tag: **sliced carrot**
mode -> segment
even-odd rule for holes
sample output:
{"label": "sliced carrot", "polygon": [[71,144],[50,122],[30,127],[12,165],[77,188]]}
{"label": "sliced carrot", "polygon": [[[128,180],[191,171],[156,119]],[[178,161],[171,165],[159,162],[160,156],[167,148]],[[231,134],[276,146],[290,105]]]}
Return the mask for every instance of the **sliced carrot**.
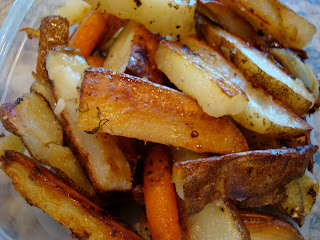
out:
{"label": "sliced carrot", "polygon": [[152,239],[156,240],[160,239],[171,240],[178,240],[182,239],[182,230],[179,221],[179,214],[177,204],[175,188],[172,182],[171,166],[169,156],[168,148],[163,145],[154,145],[148,153],[144,165],[144,192],[146,212],[151,232]]}
{"label": "sliced carrot", "polygon": [[87,59],[88,64],[92,67],[103,67],[103,64],[105,60],[105,58],[100,56],[89,56]]}
{"label": "sliced carrot", "polygon": [[69,42],[69,47],[74,47],[80,49],[85,59],[87,59],[90,55],[105,32],[105,30],[107,23],[107,19],[103,13],[96,9],[88,14],[82,21],[72,36]]}

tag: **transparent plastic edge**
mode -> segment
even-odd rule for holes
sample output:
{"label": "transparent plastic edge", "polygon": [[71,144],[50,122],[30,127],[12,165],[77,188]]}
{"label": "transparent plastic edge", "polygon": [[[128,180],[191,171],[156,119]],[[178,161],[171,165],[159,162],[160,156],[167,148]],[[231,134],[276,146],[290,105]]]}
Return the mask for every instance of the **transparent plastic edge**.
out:
{"label": "transparent plastic edge", "polygon": [[4,22],[0,31],[0,73],[1,71],[7,55],[12,43],[15,36],[22,23],[22,22],[26,15],[29,10],[33,4],[34,0],[15,0],[15,1],[9,13]]}

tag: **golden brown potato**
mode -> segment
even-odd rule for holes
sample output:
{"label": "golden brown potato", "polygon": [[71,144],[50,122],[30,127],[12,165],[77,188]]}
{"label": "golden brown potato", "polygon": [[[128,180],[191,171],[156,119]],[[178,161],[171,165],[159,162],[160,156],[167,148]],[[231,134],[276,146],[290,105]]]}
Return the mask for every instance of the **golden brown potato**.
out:
{"label": "golden brown potato", "polygon": [[315,101],[315,97],[309,89],[304,84],[302,80],[298,78],[294,78],[282,69],[264,53],[253,47],[246,44],[247,43],[238,37],[231,34],[203,18],[201,18],[198,25],[204,37],[209,44],[211,46],[222,54],[226,58],[230,60],[242,71],[244,75],[251,83],[255,87],[261,87],[277,99],[288,108],[299,115],[302,116],[312,107]]}
{"label": "golden brown potato", "polygon": [[264,213],[246,210],[239,210],[240,217],[249,231],[252,240],[258,240],[262,239],[267,240],[303,240],[304,238],[294,226],[286,220],[279,217]]}
{"label": "golden brown potato", "polygon": [[25,151],[25,147],[21,141],[18,137],[12,134],[8,134],[6,135],[3,133],[1,133],[0,136],[0,156],[4,156],[5,151],[8,150],[13,150],[22,153]]}
{"label": "golden brown potato", "polygon": [[147,79],[151,81],[159,84],[163,84],[166,79],[164,75],[157,67],[154,60],[155,53],[158,48],[161,38],[160,36],[154,34],[148,30],[141,24],[133,22],[129,22],[124,28],[116,40],[109,52],[106,60],[103,66],[104,68],[111,69],[116,71],[126,73],[135,76]]}
{"label": "golden brown potato", "polygon": [[[184,193],[178,196],[183,199],[189,215],[199,212],[206,204],[219,197],[230,199],[237,201],[241,204],[248,206],[257,207],[278,202],[283,199],[276,197],[283,192],[282,190],[284,186],[293,180],[302,176],[318,147],[309,145],[303,147],[299,147],[292,149],[280,149],[253,151],[224,155],[219,157],[214,157],[182,162],[176,162],[173,167],[173,180],[176,185],[177,193]],[[266,201],[261,201],[260,197]],[[268,198],[269,193],[272,197]]]}
{"label": "golden brown potato", "polygon": [[[220,2],[228,6],[249,22],[257,32],[263,32],[267,36],[271,36],[276,40],[293,48],[301,49],[307,46],[311,41],[316,31],[315,26],[282,4],[277,0],[257,0],[253,1],[241,0],[236,1],[232,0],[217,0]],[[208,2],[207,0],[202,2],[204,3]]]}
{"label": "golden brown potato", "polygon": [[199,104],[206,113],[214,117],[221,117],[225,115],[231,115],[239,113],[245,109],[248,99],[243,90],[233,82],[234,75],[230,76],[221,65],[219,56],[202,40],[194,38],[191,47],[191,41],[186,42],[183,37],[182,42],[170,41],[162,41],[155,56],[155,60],[160,70],[164,72],[171,82],[178,88],[186,94],[196,99]]}
{"label": "golden brown potato", "polygon": [[270,51],[271,53],[282,66],[291,74],[297,79],[301,79],[307,88],[314,94],[315,100],[315,104],[320,101],[319,100],[319,82],[315,75],[312,71],[309,65],[301,61],[297,54],[292,51],[288,49],[278,48],[271,48]]}
{"label": "golden brown potato", "polygon": [[68,20],[59,16],[50,16],[45,18],[41,21],[40,30],[40,37],[39,42],[38,55],[36,71],[37,78],[41,81],[47,81],[48,77],[47,72],[45,66],[45,59],[47,54],[49,50],[58,45],[68,45],[69,35],[69,25]]}
{"label": "golden brown potato", "polygon": [[7,151],[5,157],[1,157],[0,164],[3,171],[11,178],[15,188],[26,201],[31,205],[37,206],[45,212],[55,220],[69,228],[73,236],[80,239],[96,240],[107,239],[117,239],[121,240],[138,239],[142,239],[132,231],[125,228],[110,217],[110,215],[102,209],[88,200],[65,184],[52,173],[43,167],[35,163],[27,157],[21,154],[11,151]]}
{"label": "golden brown potato", "polygon": [[190,34],[194,27],[195,12],[197,5],[197,1],[180,1],[164,0],[160,1],[156,0],[143,1],[121,0],[117,1],[111,0],[85,0],[90,3],[97,6],[98,5],[107,12],[116,16],[122,19],[129,19],[145,25],[150,31],[164,35],[168,35],[179,38],[179,36]]}
{"label": "golden brown potato", "polygon": [[306,173],[306,175],[291,182],[285,186],[286,199],[275,206],[274,207],[292,218],[296,222],[298,223],[300,227],[303,225],[305,219],[311,211],[314,204],[319,191],[319,186],[318,182],[314,179],[310,173]]}
{"label": "golden brown potato", "polygon": [[[248,231],[246,227],[240,218],[237,208],[229,201],[225,201],[221,199],[217,199],[209,203],[199,212],[191,216],[187,217],[187,214],[182,214],[182,220],[187,240],[211,239],[232,240],[247,240],[251,239]],[[180,207],[180,211],[187,211]],[[180,205],[183,206],[183,203]]]}
{"label": "golden brown potato", "polygon": [[[115,190],[124,191],[129,190],[132,186],[132,174],[129,162],[126,156],[117,143],[117,136],[113,136],[99,133],[90,135],[78,130],[77,121],[77,104],[79,101],[79,86],[81,82],[81,75],[88,66],[84,58],[79,55],[79,51],[71,48],[61,47],[57,47],[48,53],[46,60],[46,67],[54,96],[57,102],[57,106],[55,110],[56,115],[61,115],[63,121],[63,125],[71,147],[86,170],[93,185],[98,192],[103,193]],[[62,104],[61,109],[58,111],[59,104],[59,100]],[[130,159],[132,163],[132,155]]]}
{"label": "golden brown potato", "polygon": [[195,98],[206,113],[212,116],[220,116],[224,114],[228,114],[237,122],[244,127],[248,129],[264,135],[268,135],[279,138],[287,138],[299,136],[308,133],[312,129],[304,120],[294,113],[285,108],[274,99],[261,88],[254,88],[251,84],[235,66],[214,49],[209,47],[205,42],[194,36],[188,36],[181,39],[180,43],[172,41],[167,41],[161,42],[155,58],[158,66],[177,87],[187,94]]}
{"label": "golden brown potato", "polygon": [[216,23],[224,29],[231,33],[232,33],[255,45],[262,46],[265,44],[263,38],[253,29],[251,25],[228,6],[218,1],[209,1],[204,4],[200,1],[198,6],[198,10],[212,21]]}
{"label": "golden brown potato", "polygon": [[2,105],[0,111],[1,120],[5,128],[9,131],[18,136],[25,145],[32,157],[39,162],[52,167],[68,184],[87,196],[91,196],[94,194],[93,189],[89,181],[85,175],[78,161],[70,149],[67,147],[62,146],[63,140],[63,132],[62,127],[56,118],[48,104],[41,96],[32,93],[21,98],[19,98],[14,102],[10,102]]}
{"label": "golden brown potato", "polygon": [[223,118],[213,118],[204,113],[196,102],[187,96],[179,92],[169,88],[161,86],[145,80],[128,75],[101,68],[90,68],[85,71],[82,83],[79,107],[78,126],[80,130],[86,131],[91,133],[100,132],[105,132],[111,134],[135,138],[146,141],[156,142],[185,148],[199,152],[209,152],[222,153],[243,151],[247,148],[247,144],[237,128],[229,121]]}
{"label": "golden brown potato", "polygon": [[85,16],[94,8],[94,6],[89,4],[86,2],[82,0],[69,0],[57,8],[52,12],[52,15],[58,15],[62,17],[67,19],[70,25],[73,25],[77,23],[80,23]]}

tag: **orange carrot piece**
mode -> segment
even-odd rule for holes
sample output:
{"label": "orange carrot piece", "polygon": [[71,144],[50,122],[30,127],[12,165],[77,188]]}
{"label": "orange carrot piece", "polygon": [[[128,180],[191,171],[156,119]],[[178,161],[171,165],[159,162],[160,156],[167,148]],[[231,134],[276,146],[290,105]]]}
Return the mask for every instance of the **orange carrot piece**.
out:
{"label": "orange carrot piece", "polygon": [[105,28],[107,24],[107,19],[103,13],[96,9],[88,14],[82,21],[72,36],[69,42],[69,47],[74,47],[80,49],[85,59],[87,59],[90,55],[105,32]]}
{"label": "orange carrot piece", "polygon": [[167,147],[163,145],[154,145],[149,151],[145,160],[144,169],[144,192],[146,212],[151,232],[152,239],[157,240],[159,239],[164,240],[178,240],[182,239],[182,230],[179,221],[179,214],[177,204],[175,188],[172,182],[171,166],[169,158],[169,151]]}
{"label": "orange carrot piece", "polygon": [[105,59],[104,57],[96,56],[89,56],[87,59],[88,64],[92,67],[103,67],[103,62],[104,64]]}

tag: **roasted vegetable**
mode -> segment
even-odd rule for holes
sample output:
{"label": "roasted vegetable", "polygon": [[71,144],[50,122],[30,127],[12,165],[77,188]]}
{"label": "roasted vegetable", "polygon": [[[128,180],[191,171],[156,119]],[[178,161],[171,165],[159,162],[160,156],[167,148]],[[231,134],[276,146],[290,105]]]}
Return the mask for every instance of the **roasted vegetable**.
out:
{"label": "roasted vegetable", "polygon": [[308,215],[310,213],[319,191],[319,186],[317,181],[313,178],[311,174],[307,172],[307,174],[300,178],[294,180],[285,186],[286,199],[280,203],[275,206],[274,207],[289,216],[301,226],[303,225],[305,219]]}
{"label": "roasted vegetable", "polygon": [[156,33],[159,33],[163,35],[170,35],[179,38],[179,36],[190,34],[194,27],[195,14],[197,3],[195,0],[181,1],[175,0],[164,0],[160,1],[156,0],[143,1],[121,0],[117,1],[111,0],[106,0],[102,1],[98,0],[85,0],[88,2],[95,5],[101,4],[101,8],[107,12],[123,19],[129,19],[145,25],[150,30]]}
{"label": "roasted vegetable", "polygon": [[180,198],[184,200],[187,212],[189,216],[198,212],[208,203],[218,198],[230,199],[236,201],[243,206],[254,207],[258,207],[276,203],[284,200],[283,190],[285,185],[297,178],[303,176],[309,162],[319,147],[309,145],[292,149],[280,149],[253,151],[231,154],[216,157],[206,158],[182,162],[176,162],[173,167],[173,180]]}
{"label": "roasted vegetable", "polygon": [[68,147],[63,146],[63,131],[62,127],[56,118],[48,104],[41,96],[32,93],[21,98],[18,98],[15,102],[11,102],[1,105],[0,114],[4,127],[9,131],[18,136],[25,145],[32,157],[39,162],[52,167],[67,183],[78,191],[88,196],[92,196],[94,194],[93,189],[82,169],[78,161],[72,152]]}
{"label": "roasted vegetable", "polygon": [[[246,128],[261,134],[273,136],[279,138],[288,138],[302,135],[310,131],[311,127],[302,119],[298,116],[284,107],[276,101],[261,88],[254,88],[247,80],[240,71],[216,51],[208,46],[205,42],[194,36],[189,36],[181,39],[181,43],[170,41],[161,42],[160,46],[156,54],[156,62],[158,66],[177,87],[197,100],[205,112],[213,116],[228,114],[241,125]],[[204,75],[199,75],[199,70]],[[214,84],[212,78],[216,80]],[[213,87],[216,87],[215,92]]]}
{"label": "roasted vegetable", "polygon": [[94,240],[109,239],[121,239],[125,240],[134,239],[142,239],[132,231],[125,228],[110,217],[110,215],[102,209],[88,200],[65,184],[52,173],[45,168],[36,164],[29,158],[21,154],[11,151],[6,151],[5,156],[0,158],[0,165],[3,171],[11,178],[15,188],[27,201],[31,205],[36,206],[43,210],[55,220],[69,228],[73,236],[82,239]]}
{"label": "roasted vegetable", "polygon": [[226,115],[237,114],[245,109],[248,99],[243,90],[237,85],[233,83],[234,75],[230,76],[221,65],[228,63],[219,63],[220,59],[203,40],[197,40],[197,48],[184,42],[168,41],[162,41],[156,54],[155,59],[159,69],[163,71],[172,83],[185,93],[190,96],[196,99],[199,104],[205,112],[214,117],[220,117]]}
{"label": "roasted vegetable", "polygon": [[283,218],[275,216],[265,213],[246,210],[239,210],[240,217],[250,233],[251,240],[262,240],[260,239],[267,240],[303,240],[304,238],[294,226]]}
{"label": "roasted vegetable", "polygon": [[75,23],[80,23],[85,16],[94,8],[94,6],[89,4],[86,2],[82,0],[69,0],[57,8],[52,12],[52,15],[58,15],[67,19],[70,25],[77,24]]}
{"label": "roasted vegetable", "polygon": [[80,85],[81,75],[88,66],[83,57],[79,56],[79,52],[69,48],[59,47],[49,52],[46,61],[46,65],[54,96],[59,106],[59,99],[63,104],[62,108],[55,113],[63,118],[63,125],[69,140],[70,145],[81,161],[87,172],[93,185],[97,191],[104,193],[107,191],[118,190],[122,191],[129,190],[132,186],[132,174],[129,162],[125,154],[119,147],[116,136],[101,134],[90,135],[78,130],[77,121],[77,104],[79,101],[79,93],[77,87]]}
{"label": "roasted vegetable", "polygon": [[[183,207],[179,209],[182,213],[183,224],[187,240],[208,240],[212,239],[231,240],[236,240],[240,239],[247,240],[251,239],[248,231],[246,227],[240,218],[237,208],[229,201],[225,201],[221,199],[217,199],[209,203],[199,212],[193,215],[188,217],[187,214],[183,214],[184,211],[186,211]],[[183,203],[180,205],[183,206]]]}
{"label": "roasted vegetable", "polygon": [[154,34],[148,30],[141,24],[136,23],[132,21],[126,24],[126,25],[119,35],[109,52],[106,60],[103,66],[105,68],[129,74],[135,76],[147,79],[151,81],[159,84],[163,84],[166,80],[164,75],[157,67],[155,63],[154,56],[159,45],[161,38],[160,36]]}
{"label": "roasted vegetable", "polygon": [[81,91],[79,107],[78,128],[90,133],[101,132],[105,132],[113,135],[117,135],[186,148],[200,152],[208,152],[223,153],[244,151],[248,146],[237,128],[229,121],[223,118],[213,118],[204,113],[195,101],[187,96],[175,90],[155,84],[149,81],[105,69],[97,68],[85,69],[81,87]]}
{"label": "roasted vegetable", "polygon": [[69,37],[69,22],[64,18],[57,16],[50,16],[45,18],[41,21],[40,30],[40,35],[38,53],[36,72],[37,80],[46,82],[48,78],[46,67],[45,69],[45,59],[49,50],[58,45],[68,45]]}
{"label": "roasted vegetable", "polygon": [[[292,48],[302,49],[310,43],[316,31],[315,26],[282,4],[277,0],[257,0],[253,1],[241,0],[236,1],[232,0],[217,0],[220,2],[228,6],[251,24],[256,31],[264,33],[267,37],[271,36],[275,40]],[[211,1],[203,0],[203,4]]]}
{"label": "roasted vegetable", "polygon": [[144,193],[146,213],[150,229],[153,239],[182,240],[183,235],[179,220],[179,214],[176,197],[175,187],[171,180],[171,164],[172,164],[168,147],[161,145],[154,145],[148,152],[144,162]]}
{"label": "roasted vegetable", "polygon": [[253,47],[246,44],[246,42],[239,38],[216,26],[203,18],[201,18],[198,25],[204,37],[209,44],[218,51],[226,58],[230,60],[240,69],[241,69],[244,75],[251,83],[255,87],[261,87],[281,102],[285,106],[302,117],[313,105],[315,101],[315,97],[310,90],[306,87],[301,79],[292,77],[282,69],[264,53]]}
{"label": "roasted vegetable", "polygon": [[22,153],[25,151],[25,147],[21,141],[18,137],[12,134],[8,134],[6,135],[3,133],[1,133],[0,136],[0,156],[4,156],[5,150],[13,150]]}

